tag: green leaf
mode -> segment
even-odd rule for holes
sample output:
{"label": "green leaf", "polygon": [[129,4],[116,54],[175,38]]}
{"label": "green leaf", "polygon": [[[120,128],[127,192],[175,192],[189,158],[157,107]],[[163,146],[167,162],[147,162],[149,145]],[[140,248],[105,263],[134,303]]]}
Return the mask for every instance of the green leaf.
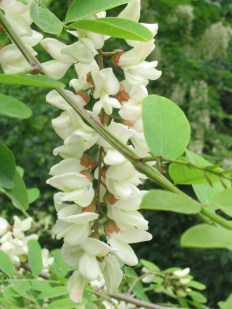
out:
{"label": "green leaf", "polygon": [[41,249],[40,245],[37,240],[32,239],[30,240],[29,240],[27,244],[28,246],[28,263],[30,268],[32,272],[35,276],[39,276],[42,270],[42,256]]}
{"label": "green leaf", "polygon": [[[175,184],[182,184],[186,185],[193,184],[204,184],[209,182],[209,179],[211,183],[218,182],[218,176],[211,173],[207,173],[207,178],[206,178],[205,172],[197,168],[190,166],[183,165],[178,163],[175,163],[170,165],[169,170],[170,177],[171,177]],[[190,151],[186,150],[186,158],[180,158],[179,160],[184,161],[182,162],[187,163],[189,162],[196,165],[196,166],[205,170],[210,169],[218,173],[222,172],[223,171],[220,167],[216,167],[211,163],[200,156]]]}
{"label": "green leaf", "polygon": [[160,268],[158,266],[151,262],[143,259],[140,260],[140,261],[142,265],[146,267],[148,269],[154,271],[160,271]]}
{"label": "green leaf", "polygon": [[191,287],[195,289],[202,290],[206,289],[206,286],[203,284],[197,281],[193,280],[192,280],[188,283],[188,287]]}
{"label": "green leaf", "polygon": [[55,273],[58,277],[65,277],[69,269],[65,262],[64,261],[63,256],[62,258],[61,250],[57,249],[53,251],[53,253],[54,261],[52,266]]}
{"label": "green leaf", "polygon": [[46,289],[50,289],[51,287],[48,281],[44,280],[40,280],[36,281],[31,281],[32,289],[34,289],[34,290],[42,292],[48,290]]}
{"label": "green leaf", "polygon": [[162,190],[150,190],[144,197],[142,201],[141,208],[144,209],[154,210],[169,211],[186,214],[194,214],[199,213],[201,209],[201,205],[197,202],[192,199],[181,194],[166,191]]}
{"label": "green leaf", "polygon": [[30,13],[31,17],[36,25],[44,32],[52,34],[59,34],[61,33],[63,29],[63,25],[61,21],[49,10],[48,9],[38,5],[34,2],[31,7]]}
{"label": "green leaf", "polygon": [[7,188],[5,189],[9,189],[13,188],[14,184],[14,180],[16,169],[15,160],[13,154],[7,146],[0,142],[0,187]]}
{"label": "green leaf", "polygon": [[18,171],[16,170],[15,176],[14,179],[14,187],[11,189],[5,189],[4,192],[11,200],[14,206],[19,209],[23,211],[23,212],[27,209],[29,205],[28,196],[24,181],[23,180]]}
{"label": "green leaf", "polygon": [[86,1],[80,0],[75,0],[71,5],[68,10],[67,13],[65,20],[67,23],[71,22],[88,17],[96,13],[107,10],[125,4],[129,3],[131,0],[99,0],[95,1],[91,0],[84,0]]}
{"label": "green leaf", "polygon": [[32,114],[32,112],[30,108],[23,103],[14,98],[0,93],[0,114],[3,115],[15,118],[24,119],[25,119],[29,118]]}
{"label": "green leaf", "polygon": [[9,257],[6,253],[1,250],[0,251],[0,271],[4,272],[8,277],[12,277],[14,272],[14,267]]}
{"label": "green leaf", "polygon": [[67,299],[61,299],[57,300],[48,305],[47,309],[72,309],[77,308],[77,304],[73,303],[71,300]]}
{"label": "green leaf", "polygon": [[36,201],[40,196],[40,190],[36,188],[29,188],[31,189],[27,189],[28,198],[29,200],[29,204],[30,204]]}
{"label": "green leaf", "polygon": [[230,295],[223,304],[220,308],[223,309],[231,309],[232,307],[232,294],[230,294]]}
{"label": "green leaf", "polygon": [[39,299],[43,299],[59,297],[60,296],[67,295],[68,293],[67,287],[65,286],[60,286],[56,287],[52,288],[54,287],[52,287],[44,291],[39,295]]}
{"label": "green leaf", "polygon": [[201,203],[204,204],[209,205],[213,199],[215,195],[219,192],[224,189],[221,183],[219,182],[213,182],[213,187],[209,184],[208,183],[202,184],[193,184],[192,186],[195,193]]}
{"label": "green leaf", "polygon": [[185,150],[189,142],[190,138],[190,126],[188,121],[182,110],[174,103],[168,99],[160,96],[155,95],[147,96],[143,102],[142,109],[143,107],[142,116],[144,128],[144,132],[145,138],[150,149],[153,155],[158,157],[162,157],[168,159],[175,159],[179,157]]}
{"label": "green leaf", "polygon": [[[133,268],[129,267],[126,267],[125,272],[126,275],[128,275],[128,278],[127,278],[130,284],[134,286],[133,288],[133,292],[136,296],[138,298],[146,302],[150,302],[149,298],[147,296],[144,291],[143,286],[140,280],[138,280],[138,277],[136,273]],[[138,282],[135,284],[133,283]],[[130,278],[131,277],[133,278]]]}
{"label": "green leaf", "polygon": [[44,75],[32,75],[26,74],[28,75],[16,74],[0,74],[0,84],[7,84],[11,85],[14,84],[19,85],[32,86],[46,88],[61,88],[65,86],[64,84],[58,81],[56,81]]}
{"label": "green leaf", "polygon": [[188,294],[192,299],[200,303],[204,303],[208,300],[203,296],[205,295],[203,295],[198,292],[193,291],[189,291]]}
{"label": "green leaf", "polygon": [[226,189],[220,192],[215,195],[212,202],[218,205],[221,211],[223,211],[223,212],[231,217],[232,217],[232,188],[228,188],[230,189]]}
{"label": "green leaf", "polygon": [[153,34],[144,26],[134,21],[126,19],[120,18],[109,17],[107,18],[101,18],[94,20],[81,20],[77,21],[70,25],[70,27],[79,29],[92,32],[110,36],[112,37],[126,39],[141,41],[149,41],[153,39]]}
{"label": "green leaf", "polygon": [[206,224],[200,224],[189,229],[182,235],[181,240],[181,246],[183,247],[200,248],[225,248],[229,250],[232,250],[232,231],[224,228],[220,226],[213,226]]}
{"label": "green leaf", "polygon": [[30,290],[31,288],[31,286],[29,282],[27,281],[22,281],[18,282],[13,282],[12,284],[12,288],[20,295],[24,297],[27,297],[28,296],[26,292]]}

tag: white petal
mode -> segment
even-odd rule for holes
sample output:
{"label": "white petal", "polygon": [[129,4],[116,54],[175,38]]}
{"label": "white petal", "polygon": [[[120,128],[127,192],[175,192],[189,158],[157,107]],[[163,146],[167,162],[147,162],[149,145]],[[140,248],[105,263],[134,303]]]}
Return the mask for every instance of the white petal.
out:
{"label": "white petal", "polygon": [[41,64],[41,65],[43,69],[49,77],[54,78],[52,79],[58,80],[62,78],[66,73],[70,67],[72,63],[66,63],[60,62],[56,60],[52,60],[45,62]]}
{"label": "white petal", "polygon": [[82,242],[86,240],[89,235],[90,231],[89,225],[81,224],[83,225],[72,225],[69,230],[65,233],[64,238],[64,242],[69,245],[73,246],[78,245]]}
{"label": "white petal", "polygon": [[62,193],[60,194],[62,202],[63,201],[72,201],[82,207],[86,207],[89,206],[93,199],[95,191],[94,191],[92,187],[88,188],[84,188],[79,190],[77,190],[70,192]]}
{"label": "white petal", "polygon": [[75,271],[69,279],[68,282],[68,286],[69,296],[72,301],[76,303],[81,303],[82,301],[82,296],[84,288],[87,283],[87,281],[83,278],[79,272],[80,271]]}
{"label": "white petal", "polygon": [[30,36],[32,33],[32,31],[29,24],[27,22],[21,15],[13,14],[7,14],[6,12],[5,16],[8,21],[12,27],[16,32],[19,36]]}
{"label": "white petal", "polygon": [[71,173],[69,172],[79,173],[82,169],[83,171],[83,166],[81,166],[80,161],[80,160],[73,158],[69,158],[65,159],[60,162],[52,167],[49,173],[49,174],[53,176],[65,173]]}
{"label": "white petal", "polygon": [[71,215],[67,217],[61,217],[60,219],[65,222],[70,223],[74,223],[76,225],[85,225],[92,221],[97,219],[99,215],[97,213],[85,212],[87,213],[82,213],[74,215]]}
{"label": "white petal", "polygon": [[28,36],[23,37],[22,39],[25,43],[27,46],[31,46],[32,47],[40,43],[40,41],[43,39],[43,35],[40,33],[36,31],[32,30],[32,35],[28,37]]}
{"label": "white petal", "polygon": [[71,267],[78,267],[80,258],[84,252],[78,245],[76,246],[72,246],[65,244],[64,243],[61,249],[62,251],[62,255],[66,263]]}
{"label": "white petal", "polygon": [[123,67],[127,67],[138,64],[146,59],[148,55],[150,55],[153,50],[154,50],[155,46],[153,41],[146,43],[142,43],[134,48],[128,51],[121,55],[119,62],[119,65]]}
{"label": "white petal", "polygon": [[105,243],[94,238],[89,237],[85,242],[84,242],[80,245],[83,250],[87,252],[87,253],[95,256],[102,257],[106,255],[107,253],[111,251],[111,247],[110,247]]}
{"label": "white petal", "polygon": [[104,160],[105,164],[110,165],[116,165],[121,164],[125,161],[125,157],[122,155],[117,151],[113,149],[109,149],[107,152],[105,158],[104,156]]}
{"label": "white petal", "polygon": [[51,38],[47,38],[43,40],[42,39],[41,44],[43,47],[52,57],[53,58],[59,62],[72,64],[73,62],[74,64],[74,58],[69,56],[62,53],[61,54],[61,49],[65,47],[66,45],[63,43],[55,39]]}
{"label": "white petal", "polygon": [[95,280],[97,279],[101,272],[100,269],[99,264],[95,256],[92,255],[87,253],[85,253],[81,256],[79,266],[79,270],[82,276],[86,279],[90,281]]}
{"label": "white petal", "polygon": [[89,186],[91,183],[89,179],[84,175],[77,173],[65,173],[65,174],[54,176],[47,180],[47,183],[52,186],[60,190],[65,191],[69,191],[85,187],[85,186]]}
{"label": "white petal", "polygon": [[149,233],[145,231],[135,230],[130,230],[128,231],[122,231],[114,236],[117,238],[121,241],[127,243],[131,244],[136,243],[147,241],[149,241],[152,239],[152,235]]}
{"label": "white petal", "polygon": [[105,94],[112,95],[114,95],[118,93],[120,88],[120,85],[118,80],[114,74],[112,68],[107,68],[98,72],[94,78],[95,89],[94,94],[94,98],[98,98]]}
{"label": "white petal", "polygon": [[134,0],[130,2],[126,7],[118,16],[118,17],[132,20],[137,21],[139,21],[140,16],[141,6],[140,0]]}
{"label": "white petal", "polygon": [[118,240],[112,237],[112,238],[109,239],[108,242],[113,249],[116,249],[115,254],[126,264],[130,266],[134,266],[137,265],[138,261],[138,259],[133,250],[129,245]]}

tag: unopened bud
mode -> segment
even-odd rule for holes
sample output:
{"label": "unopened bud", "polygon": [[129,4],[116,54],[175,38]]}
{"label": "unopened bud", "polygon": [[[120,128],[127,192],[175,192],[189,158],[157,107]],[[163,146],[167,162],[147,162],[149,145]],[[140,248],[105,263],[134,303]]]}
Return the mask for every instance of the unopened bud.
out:
{"label": "unopened bud", "polygon": [[119,233],[120,231],[119,227],[117,226],[115,222],[110,222],[112,223],[108,223],[104,228],[105,233],[108,234],[115,233]]}
{"label": "unopened bud", "polygon": [[93,203],[90,204],[90,205],[82,209],[82,213],[92,212],[95,213],[96,211],[96,205]]}
{"label": "unopened bud", "polygon": [[91,173],[90,172],[86,170],[83,170],[79,173],[87,177],[90,181],[91,183],[93,181],[93,177]]}
{"label": "unopened bud", "polygon": [[90,97],[86,91],[78,91],[76,94],[80,96],[81,96],[81,97],[87,105],[90,101]]}
{"label": "unopened bud", "polygon": [[101,169],[101,176],[105,178],[106,177],[106,173],[109,167],[105,166]]}
{"label": "unopened bud", "polygon": [[107,204],[113,205],[114,204],[118,201],[117,200],[114,195],[108,192],[106,192],[103,197],[103,201]]}
{"label": "unopened bud", "polygon": [[84,154],[80,160],[80,164],[87,169],[91,169],[95,167],[96,165],[95,161],[92,159],[93,158],[88,155],[86,153],[85,156]]}
{"label": "unopened bud", "polygon": [[112,58],[112,62],[115,67],[119,67],[120,66],[119,63],[121,55],[125,53],[123,50],[117,50],[113,56]]}

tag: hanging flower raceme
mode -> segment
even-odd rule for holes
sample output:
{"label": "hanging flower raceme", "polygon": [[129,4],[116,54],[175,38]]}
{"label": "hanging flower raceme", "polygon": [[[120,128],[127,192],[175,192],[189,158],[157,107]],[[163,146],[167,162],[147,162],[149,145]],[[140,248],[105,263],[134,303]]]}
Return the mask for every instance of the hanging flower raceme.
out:
{"label": "hanging flower raceme", "polygon": [[[73,271],[68,283],[69,297],[75,302],[81,302],[83,292],[86,284],[116,292],[123,278],[122,264],[133,266],[139,261],[131,246],[132,244],[151,240],[152,236],[148,231],[148,223],[139,211],[141,200],[146,191],[141,191],[139,187],[146,178],[143,174],[139,173],[129,161],[103,139],[77,115],[73,108],[69,105],[57,91],[53,90],[46,97],[47,102],[61,110],[61,114],[56,118],[52,120],[52,126],[62,141],[61,145],[54,149],[54,155],[59,155],[62,160],[50,169],[51,178],[46,182],[60,191],[54,195],[54,202],[57,213],[57,220],[52,232],[57,239],[62,239],[64,243],[62,250],[64,259]],[[30,7],[31,1],[24,5],[15,0],[17,4],[16,13],[20,21],[20,35],[33,54],[32,47],[40,42],[42,46],[52,58],[42,64],[43,71],[49,76],[55,79],[61,79],[72,66],[77,74],[69,81],[70,90],[64,90],[66,95],[78,106],[85,108],[90,117],[101,123],[108,131],[140,156],[148,156],[149,150],[145,141],[141,117],[142,109],[142,102],[148,94],[146,87],[150,80],[156,80],[162,73],[156,69],[157,61],[150,62],[146,60],[155,48],[154,40],[144,43],[130,40],[126,40],[129,47],[128,51],[119,50],[107,52],[103,52],[104,44],[108,37],[82,30],[68,31],[73,37],[75,41],[69,45],[53,38],[46,38],[42,40],[41,36],[29,29],[31,21],[25,17]],[[11,44],[3,48],[0,53],[3,70],[10,72],[26,68],[24,59],[15,46]],[[132,0],[120,14],[119,17],[138,21],[140,17],[141,0]],[[0,6],[8,15],[13,14],[11,6],[8,1],[2,0]],[[157,32],[157,24],[144,24],[155,36]],[[7,223],[3,221],[0,234],[7,234],[8,227]],[[93,19],[106,16],[105,11],[86,18]],[[112,68],[109,59],[104,62],[104,57],[112,56]],[[8,57],[6,53],[8,48],[15,57]],[[21,18],[25,18],[25,27]]]}

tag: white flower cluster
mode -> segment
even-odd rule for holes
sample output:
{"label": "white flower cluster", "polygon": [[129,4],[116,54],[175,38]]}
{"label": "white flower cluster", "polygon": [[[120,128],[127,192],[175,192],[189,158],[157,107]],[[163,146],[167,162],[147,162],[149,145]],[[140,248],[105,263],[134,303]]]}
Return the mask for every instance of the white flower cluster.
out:
{"label": "white flower cluster", "polygon": [[[37,240],[39,236],[35,234],[25,235],[25,234],[31,227],[32,222],[32,218],[30,217],[24,220],[22,220],[16,216],[13,216],[14,222],[13,226],[10,225],[7,220],[0,216],[0,249],[6,253],[7,253],[15,267],[20,267],[21,263],[26,262],[28,253],[28,248],[27,244],[29,240],[33,239]],[[42,257],[43,271],[47,273],[49,269],[49,267],[53,262],[53,258],[49,257],[49,251],[46,249],[42,249]]]}
{"label": "white flower cluster", "polygon": [[[54,195],[55,206],[57,211],[58,219],[53,229],[57,239],[63,238],[64,242],[62,250],[65,261],[75,270],[68,282],[68,287],[71,299],[76,302],[81,302],[84,287],[89,281],[92,285],[104,287],[110,292],[116,291],[120,284],[123,276],[121,268],[123,263],[132,266],[137,264],[138,260],[130,244],[151,240],[152,236],[148,231],[148,221],[138,212],[144,192],[137,188],[147,178],[135,170],[132,164],[88,126],[82,120],[57,91],[51,91],[47,96],[46,101],[62,110],[62,114],[51,122],[55,131],[63,141],[63,145],[53,150],[55,155],[62,156],[62,161],[51,168],[50,174],[52,177],[46,182],[61,191]],[[43,71],[49,76],[55,79],[61,79],[73,65],[78,77],[71,80],[69,85],[75,91],[65,90],[67,95],[79,106],[85,107],[91,116],[101,121],[111,133],[134,150],[140,157],[149,155],[149,150],[145,141],[141,117],[142,101],[148,94],[146,87],[150,80],[157,80],[162,73],[156,69],[157,61],[147,62],[146,58],[151,54],[155,47],[154,40],[145,43],[129,40],[125,40],[130,49],[126,51],[118,50],[111,52],[102,51],[105,41],[110,38],[99,34],[79,30],[70,32],[77,41],[71,45],[67,45],[53,38],[46,38],[41,41],[43,48],[50,54],[53,59],[42,64]],[[120,14],[119,17],[138,21],[140,17],[141,4],[139,0],[132,0]],[[112,56],[112,64],[117,70],[121,70],[124,76],[124,80],[119,80],[111,67],[104,67],[104,57]],[[1,63],[4,71],[11,72],[16,68],[25,69],[18,60],[16,65],[3,59]],[[155,36],[158,29],[157,24],[144,24]],[[21,17],[28,16],[28,9],[31,2],[26,5],[21,5],[25,10],[16,15]],[[7,16],[11,8],[7,1],[3,0],[0,7],[5,10]],[[93,19],[106,16],[104,11],[88,18]],[[94,60],[97,54],[100,61]],[[11,48],[18,49],[11,43]],[[25,39],[24,33],[20,36]],[[31,20],[26,24],[30,26]],[[7,49],[9,45],[1,50]]]}
{"label": "white flower cluster", "polygon": [[[13,28],[24,43],[32,55],[36,56],[38,54],[32,49],[35,45],[39,44],[43,37],[44,36],[40,33],[31,29],[32,19],[30,15],[30,7],[33,1],[34,0],[28,0],[23,3],[16,0],[0,0],[0,8],[5,12],[5,16],[7,20]],[[30,65],[27,61],[23,55],[16,46],[15,44],[10,44],[0,49],[0,64],[4,72],[9,73],[15,73],[30,70]]]}

